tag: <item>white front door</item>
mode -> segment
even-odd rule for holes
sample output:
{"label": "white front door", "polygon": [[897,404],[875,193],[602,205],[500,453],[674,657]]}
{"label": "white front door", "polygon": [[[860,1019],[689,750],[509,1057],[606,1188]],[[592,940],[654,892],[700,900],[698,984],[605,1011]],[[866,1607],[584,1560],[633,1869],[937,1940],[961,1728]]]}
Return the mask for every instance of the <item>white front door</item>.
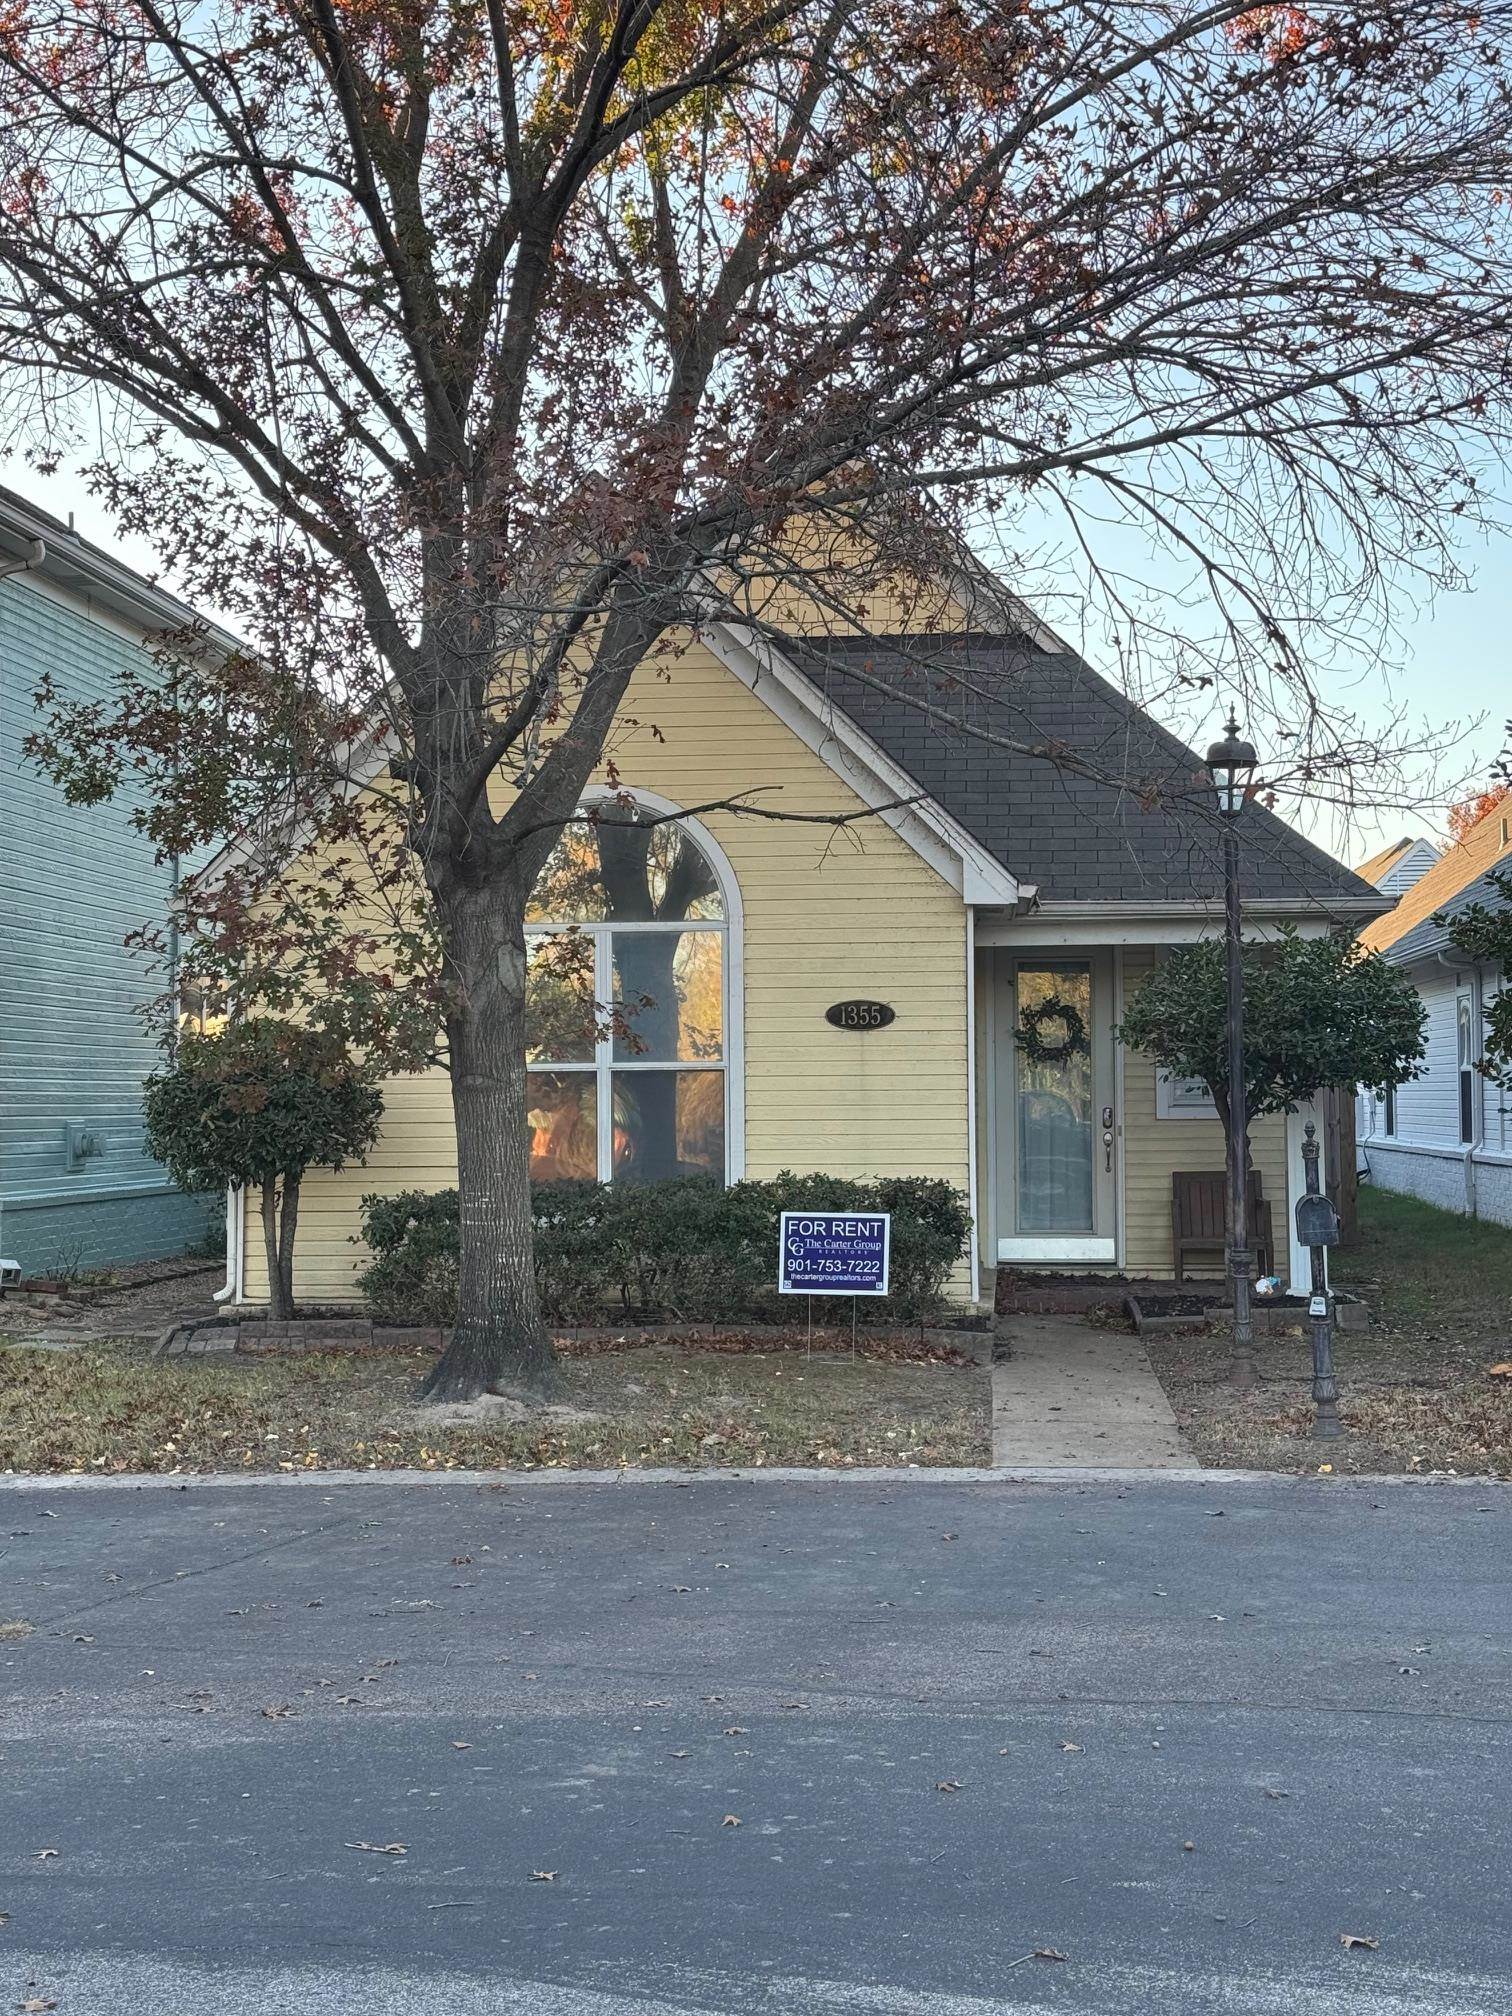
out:
{"label": "white front door", "polygon": [[1116,1261],[1117,1116],[1114,1101],[1111,958],[1106,954],[1033,956],[1000,953],[997,980],[997,1203],[999,1260],[1050,1265],[1076,1262],[1109,1265]]}

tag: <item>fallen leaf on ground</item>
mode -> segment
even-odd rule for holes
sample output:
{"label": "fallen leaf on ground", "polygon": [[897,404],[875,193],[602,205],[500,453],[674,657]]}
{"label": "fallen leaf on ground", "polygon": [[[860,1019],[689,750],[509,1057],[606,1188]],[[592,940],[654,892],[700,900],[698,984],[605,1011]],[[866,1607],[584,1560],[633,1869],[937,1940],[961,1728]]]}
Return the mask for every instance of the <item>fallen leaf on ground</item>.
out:
{"label": "fallen leaf on ground", "polygon": [[1047,1961],[1062,1962],[1066,1961],[1068,1956],[1059,1950],[1049,1947],[1034,1949],[1033,1958]]}
{"label": "fallen leaf on ground", "polygon": [[451,1747],[455,1750],[460,1751],[464,1751],[468,1750],[472,1747],[470,1743],[465,1741],[453,1741]]}
{"label": "fallen leaf on ground", "polygon": [[1270,1800],[1280,1800],[1290,1797],[1289,1792],[1281,1789],[1266,1787],[1263,1795]]}
{"label": "fallen leaf on ground", "polygon": [[1187,1840],[1182,1843],[1183,1852],[1194,1852],[1195,1848],[1195,1843],[1191,1840]]}
{"label": "fallen leaf on ground", "polygon": [[33,2012],[33,2016],[38,2012],[54,2011],[57,2007],[57,2002],[53,1999],[32,1997],[24,2000],[15,2006],[20,2012]]}
{"label": "fallen leaf on ground", "polygon": [[57,1858],[61,1852],[54,1847],[46,1847],[34,1853],[33,1859],[48,1859]]}
{"label": "fallen leaf on ground", "polygon": [[536,1870],[529,1873],[529,1880],[533,1882],[554,1882],[557,1878],[558,1872],[554,1870]]}
{"label": "fallen leaf on ground", "polygon": [[731,1737],[748,1733],[748,1729],[741,1725],[732,1725],[727,1727],[723,1730],[723,1734],[728,1737]]}
{"label": "fallen leaf on ground", "polygon": [[296,1713],[290,1704],[278,1704],[264,1707],[261,1711],[262,1718],[271,1719],[289,1719]]}
{"label": "fallen leaf on ground", "polygon": [[961,1781],[947,1779],[937,1783],[936,1790],[943,1793],[954,1793],[962,1789]]}
{"label": "fallen leaf on ground", "polygon": [[1078,1754],[1082,1752],[1083,1746],[1070,1741],[1062,1741],[1059,1746],[1060,1750],[1064,1753],[1074,1753]]}
{"label": "fallen leaf on ground", "polygon": [[364,1852],[370,1852],[388,1855],[403,1855],[407,1853],[407,1844],[399,1843],[375,1844],[364,1841],[344,1843],[348,1849]]}
{"label": "fallen leaf on ground", "polygon": [[721,1824],[724,1827],[739,1828],[742,1824],[740,1818],[733,1814],[726,1814],[723,1818]]}
{"label": "fallen leaf on ground", "polygon": [[1343,1933],[1339,1934],[1339,1943],[1346,1949],[1378,1950],[1380,1943],[1379,1938],[1361,1935]]}
{"label": "fallen leaf on ground", "polygon": [[1512,1361],[1504,1361],[1488,1368],[1488,1377],[1512,1379]]}

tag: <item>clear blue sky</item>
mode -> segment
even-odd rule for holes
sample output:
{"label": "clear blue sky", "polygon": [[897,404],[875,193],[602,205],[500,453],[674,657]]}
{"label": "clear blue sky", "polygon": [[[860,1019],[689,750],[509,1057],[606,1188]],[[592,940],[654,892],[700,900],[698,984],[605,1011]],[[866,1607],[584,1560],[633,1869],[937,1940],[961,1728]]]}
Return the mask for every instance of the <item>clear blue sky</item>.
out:
{"label": "clear blue sky", "polygon": [[[1448,768],[1484,781],[1504,739],[1504,724],[1512,713],[1512,540],[1496,540],[1465,548],[1460,560],[1472,583],[1466,592],[1441,598],[1431,610],[1402,619],[1398,667],[1389,674],[1366,662],[1352,675],[1335,675],[1329,690],[1367,718],[1384,719],[1394,702],[1414,718],[1434,725],[1486,716],[1483,726],[1465,736]],[[0,481],[62,519],[73,513],[78,531],[146,575],[159,575],[158,559],[143,541],[119,537],[102,505],[71,472],[39,477],[15,461],[0,463]],[[1343,829],[1331,810],[1312,810],[1282,803],[1281,811],[1342,857],[1355,862],[1406,831],[1442,835],[1442,810],[1432,806],[1410,814],[1395,810],[1376,816],[1365,814]],[[1063,612],[1045,609],[1051,621],[1063,626]],[[1105,671],[1113,670],[1095,649],[1090,653]]]}

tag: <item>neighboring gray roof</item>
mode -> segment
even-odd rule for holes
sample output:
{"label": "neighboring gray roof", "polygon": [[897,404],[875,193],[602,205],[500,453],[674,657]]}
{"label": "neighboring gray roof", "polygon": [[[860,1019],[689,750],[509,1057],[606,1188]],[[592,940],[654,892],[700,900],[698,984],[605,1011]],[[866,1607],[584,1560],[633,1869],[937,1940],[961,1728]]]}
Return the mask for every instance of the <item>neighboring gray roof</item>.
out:
{"label": "neighboring gray roof", "polygon": [[[1022,882],[1037,885],[1041,903],[1112,901],[1138,903],[1213,901],[1222,896],[1222,828],[1197,756],[1073,653],[1040,651],[1018,639],[984,633],[926,638],[787,639],[783,648],[794,664]],[[1242,888],[1247,900],[1310,903],[1352,921],[1390,908],[1389,900],[1257,803],[1244,814]],[[1123,788],[1075,773],[1051,760],[1055,751],[1073,755],[1130,784]],[[959,719],[1051,755],[1021,753],[951,729]]]}
{"label": "neighboring gray roof", "polygon": [[[0,484],[0,565],[23,562],[22,572],[36,572],[147,631],[177,630],[202,620],[188,605],[78,534],[69,525]],[[206,623],[207,634],[225,651],[245,648],[219,625]]]}

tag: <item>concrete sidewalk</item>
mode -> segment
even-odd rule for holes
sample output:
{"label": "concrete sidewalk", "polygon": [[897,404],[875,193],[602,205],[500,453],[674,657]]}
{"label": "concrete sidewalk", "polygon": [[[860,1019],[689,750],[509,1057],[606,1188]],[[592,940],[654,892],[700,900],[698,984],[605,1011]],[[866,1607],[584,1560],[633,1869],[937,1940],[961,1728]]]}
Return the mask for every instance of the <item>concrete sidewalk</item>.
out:
{"label": "concrete sidewalk", "polygon": [[1001,1319],[998,1336],[1011,1355],[993,1365],[992,1453],[994,1467],[1091,1465],[1157,1469],[1190,1467],[1193,1460],[1183,1445],[1172,1409],[1139,1340],[1127,1335],[1101,1331],[1062,1317],[1026,1315]]}

